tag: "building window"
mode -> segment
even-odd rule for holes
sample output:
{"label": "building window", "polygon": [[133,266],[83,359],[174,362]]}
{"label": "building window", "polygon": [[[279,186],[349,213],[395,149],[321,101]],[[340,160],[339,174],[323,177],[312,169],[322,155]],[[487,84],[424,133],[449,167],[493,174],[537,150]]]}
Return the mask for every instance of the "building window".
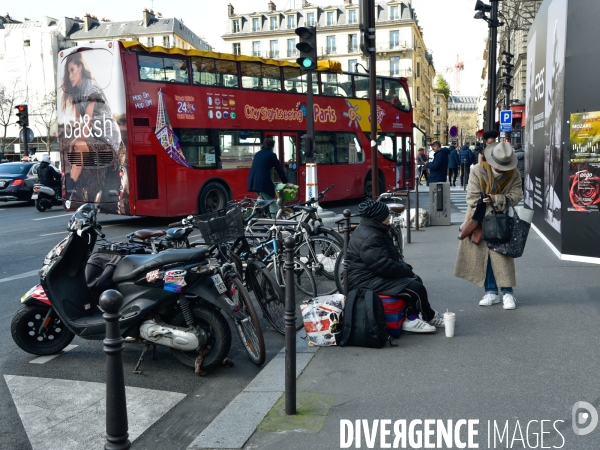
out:
{"label": "building window", "polygon": [[278,40],[271,40],[270,43],[270,50],[269,57],[272,58],[278,58],[279,56],[278,44]]}
{"label": "building window", "polygon": [[260,56],[260,41],[254,41],[252,42],[253,56]]}
{"label": "building window", "polygon": [[419,62],[417,62],[417,66],[416,75],[417,78],[420,78],[421,74],[420,73],[421,66]]}
{"label": "building window", "polygon": [[334,25],[334,13],[332,12],[327,12],[327,25],[330,26]]}
{"label": "building window", "polygon": [[170,48],[170,41],[169,36],[163,36],[163,47],[168,48]]}
{"label": "building window", "polygon": [[440,123],[436,123],[436,132],[439,133],[440,133],[441,130]]}
{"label": "building window", "polygon": [[233,54],[236,55],[240,55],[241,53],[241,44],[239,43],[233,43]]}
{"label": "building window", "polygon": [[399,30],[393,30],[395,31],[390,31],[390,49],[393,49],[399,47]]}
{"label": "building window", "polygon": [[400,73],[400,58],[398,57],[392,57],[390,60],[390,76],[398,76]]}
{"label": "building window", "polygon": [[296,45],[296,39],[288,39],[287,42],[287,57],[292,57],[296,56],[297,52]]}
{"label": "building window", "polygon": [[270,20],[270,29],[273,30],[277,30],[278,28],[278,18],[276,17],[271,17]]}
{"label": "building window", "polygon": [[147,39],[147,43],[148,47],[150,47],[154,46],[154,37],[148,37]]}
{"label": "building window", "polygon": [[348,53],[354,53],[358,51],[358,45],[357,34],[349,34],[348,37]]}
{"label": "building window", "polygon": [[289,15],[291,16],[287,16],[287,28],[290,29],[294,29],[295,27],[295,16],[293,15]]}
{"label": "building window", "polygon": [[331,54],[336,53],[336,37],[334,36],[327,36],[327,43],[326,52],[327,54]]}
{"label": "building window", "polygon": [[240,31],[240,21],[238,20],[233,20],[232,25],[232,32],[235,33],[239,33]]}
{"label": "building window", "polygon": [[348,72],[357,72],[357,66],[358,60],[356,59],[351,59],[349,60],[348,61]]}
{"label": "building window", "polygon": [[349,10],[348,13],[348,22],[349,24],[353,24],[357,22],[356,11],[357,10]]}
{"label": "building window", "polygon": [[436,97],[436,104],[440,104],[441,102],[440,97]]}
{"label": "building window", "polygon": [[312,13],[307,13],[306,18],[307,26],[314,26],[315,22],[315,14],[311,12]]}
{"label": "building window", "polygon": [[441,115],[441,109],[439,106],[436,110],[436,115],[439,116]]}
{"label": "building window", "polygon": [[399,7],[397,6],[391,6],[390,9],[390,18],[391,20],[395,20],[399,19]]}
{"label": "building window", "polygon": [[417,87],[416,94],[416,100],[419,101],[420,101],[420,87]]}
{"label": "building window", "polygon": [[253,28],[252,28],[254,32],[259,31],[260,31],[259,20],[259,18],[253,18]]}

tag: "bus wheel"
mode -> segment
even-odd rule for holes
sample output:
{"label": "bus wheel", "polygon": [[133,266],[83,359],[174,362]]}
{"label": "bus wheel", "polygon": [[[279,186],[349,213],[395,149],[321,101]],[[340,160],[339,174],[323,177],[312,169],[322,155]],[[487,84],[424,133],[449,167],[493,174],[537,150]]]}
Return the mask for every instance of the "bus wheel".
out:
{"label": "bus wheel", "polygon": [[201,190],[199,201],[199,210],[200,214],[208,213],[225,207],[228,200],[228,193],[224,186],[216,182],[210,182]]}
{"label": "bus wheel", "polygon": [[[364,196],[368,198],[372,198],[372,183],[371,176],[370,173],[365,181],[364,190]],[[381,195],[384,191],[385,193],[385,180],[383,179],[383,175],[380,171],[378,181],[379,187],[378,194]]]}

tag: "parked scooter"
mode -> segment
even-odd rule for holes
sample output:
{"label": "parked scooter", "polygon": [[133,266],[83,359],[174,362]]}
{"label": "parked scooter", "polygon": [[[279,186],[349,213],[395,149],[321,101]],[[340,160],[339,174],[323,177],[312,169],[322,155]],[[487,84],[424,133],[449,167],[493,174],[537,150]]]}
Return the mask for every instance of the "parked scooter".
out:
{"label": "parked scooter", "polygon": [[[163,345],[169,347],[177,359],[200,375],[222,363],[229,351],[231,344],[231,332],[223,313],[232,320],[246,350],[254,363],[261,365],[265,358],[265,346],[258,318],[247,293],[231,264],[221,264],[211,256],[209,247],[190,249],[174,249],[155,254],[128,254],[114,262],[113,285],[123,296],[120,324],[122,335],[139,338],[147,344],[144,353],[150,345]],[[66,347],[76,335],[88,340],[102,340],[105,336],[105,325],[96,295],[91,295],[85,270],[98,237],[104,238],[97,220],[98,209],[94,205],[85,204],[78,209],[68,224],[69,235],[49,252],[39,273],[41,284],[32,288],[21,298],[22,308],[18,310],[12,321],[11,328],[12,337],[20,348],[35,355],[46,355],[58,352]],[[107,244],[103,249],[117,256],[124,252]]]}
{"label": "parked scooter", "polygon": [[33,188],[33,193],[31,198],[35,201],[35,206],[38,211],[43,212],[49,209],[53,206],[61,206],[63,203],[59,191],[54,189],[51,187],[41,184],[35,184]]}

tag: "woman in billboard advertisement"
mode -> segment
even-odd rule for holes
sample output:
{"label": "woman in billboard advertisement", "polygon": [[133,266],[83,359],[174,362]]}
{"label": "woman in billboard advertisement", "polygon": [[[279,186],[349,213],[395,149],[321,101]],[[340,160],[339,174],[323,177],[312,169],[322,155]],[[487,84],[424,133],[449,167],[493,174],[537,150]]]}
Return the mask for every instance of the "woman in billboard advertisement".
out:
{"label": "woman in billboard advertisement", "polygon": [[[112,112],[105,93],[92,74],[81,52],[74,52],[67,56],[64,61],[62,80],[62,99],[60,103],[64,120],[62,132],[63,140],[62,150],[67,152],[65,160],[68,164],[66,182],[70,201],[99,203],[104,211],[110,213],[129,214],[129,185],[127,175],[127,153],[122,139],[120,127]],[[87,50],[86,56],[94,57],[94,50]]]}

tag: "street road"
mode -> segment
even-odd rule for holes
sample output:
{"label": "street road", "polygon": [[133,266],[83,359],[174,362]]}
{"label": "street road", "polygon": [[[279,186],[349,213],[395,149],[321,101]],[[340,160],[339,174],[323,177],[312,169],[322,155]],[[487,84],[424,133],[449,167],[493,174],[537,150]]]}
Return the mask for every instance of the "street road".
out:
{"label": "street road", "polygon": [[[66,224],[71,214],[58,207],[40,214],[34,207],[19,203],[0,203],[0,334],[0,373],[5,377],[0,382],[0,425],[0,448],[31,449],[40,430],[31,424],[35,422],[35,411],[32,417],[19,416],[16,405],[20,400],[14,400],[19,383],[25,384],[41,409],[50,409],[57,400],[64,405],[83,402],[82,407],[96,405],[98,399],[92,395],[88,400],[85,394],[98,389],[97,385],[85,383],[103,383],[105,379],[105,358],[101,341],[86,341],[76,337],[72,343],[76,348],[40,365],[35,356],[27,354],[17,347],[10,335],[11,319],[20,306],[19,299],[31,287],[40,282],[37,273],[47,252],[66,235]],[[123,354],[126,386],[162,391],[164,395],[146,395],[136,411],[129,411],[130,434],[138,414],[150,415],[144,423],[152,428],[139,430],[134,446],[139,449],[153,448],[174,449],[185,448],[200,432],[261,370],[250,361],[242,347],[239,338],[234,333],[232,349],[229,356],[236,364],[231,368],[220,368],[206,377],[198,377],[189,369],[177,362],[168,349],[158,347],[155,362],[148,354],[142,365],[144,375],[134,375],[132,371],[143,349],[142,344],[126,344]],[[166,229],[166,225],[175,220],[112,216],[106,215],[99,220],[109,240],[122,241],[129,232],[143,228]],[[284,345],[283,336],[272,330],[259,311],[267,346],[267,363]],[[42,384],[38,379],[69,380],[73,383],[56,399],[56,390]],[[48,435],[45,448],[69,448],[66,441],[58,445],[50,445],[52,437]],[[103,417],[96,413],[94,426],[103,433]],[[65,421],[68,428],[69,418],[57,418],[58,422]],[[36,377],[32,381],[18,377]]]}

